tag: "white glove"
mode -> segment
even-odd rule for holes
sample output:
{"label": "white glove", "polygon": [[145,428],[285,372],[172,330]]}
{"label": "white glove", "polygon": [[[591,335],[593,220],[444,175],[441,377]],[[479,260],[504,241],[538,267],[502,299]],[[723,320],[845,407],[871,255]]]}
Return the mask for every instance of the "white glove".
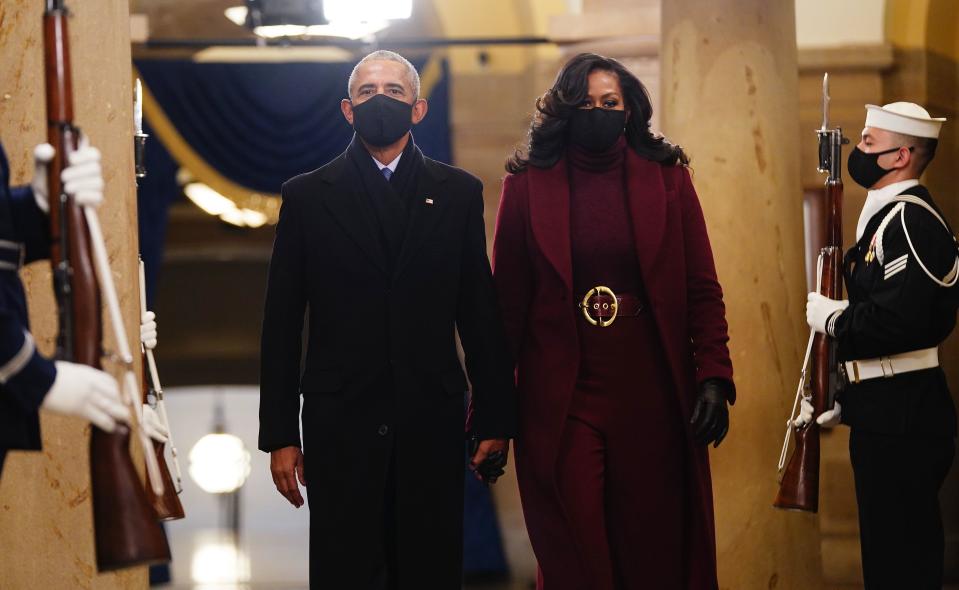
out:
{"label": "white glove", "polygon": [[827,323],[834,312],[845,310],[849,305],[848,300],[833,300],[815,292],[810,292],[807,298],[806,314],[808,326],[820,333],[834,335],[827,331]]}
{"label": "white glove", "polygon": [[169,433],[162,423],[156,411],[149,404],[143,404],[143,410],[141,426],[151,439],[162,444],[168,442]]}
{"label": "white glove", "polygon": [[[836,400],[833,409],[824,412],[816,419],[816,423],[825,428],[831,428],[839,424],[841,419],[841,404]],[[801,403],[800,414],[793,423],[795,427],[800,428],[805,426],[811,422],[814,411],[814,408],[808,400],[804,398]]]}
{"label": "white glove", "polygon": [[[103,191],[104,185],[100,163],[100,151],[89,145],[85,137],[81,137],[80,148],[68,153],[68,164],[62,172],[61,177],[65,191],[72,196],[77,205],[99,207],[103,200]],[[31,184],[38,207],[45,213],[49,212],[50,197],[47,180],[48,167],[54,156],[56,150],[47,143],[36,146],[34,151],[35,173]]]}
{"label": "white glove", "polygon": [[31,182],[31,186],[35,201],[38,207],[45,213],[49,213],[48,167],[55,154],[55,149],[48,143],[43,143],[38,145],[34,149],[34,175]]}
{"label": "white glove", "polygon": [[88,420],[104,431],[111,432],[116,428],[116,422],[129,422],[129,411],[121,400],[117,382],[111,375],[88,366],[64,361],[56,361],[56,377],[42,404],[42,408],[62,414],[75,416]]}
{"label": "white glove", "polygon": [[68,158],[69,165],[62,171],[61,178],[64,185],[64,190],[73,197],[76,204],[82,207],[89,206],[98,207],[102,204],[104,184],[100,162],[101,155],[98,149],[89,145],[88,140],[83,136],[77,149],[69,153]]}
{"label": "white glove", "polygon": [[157,324],[154,312],[146,311],[141,317],[140,336],[140,340],[144,347],[151,350],[155,348],[157,344]]}

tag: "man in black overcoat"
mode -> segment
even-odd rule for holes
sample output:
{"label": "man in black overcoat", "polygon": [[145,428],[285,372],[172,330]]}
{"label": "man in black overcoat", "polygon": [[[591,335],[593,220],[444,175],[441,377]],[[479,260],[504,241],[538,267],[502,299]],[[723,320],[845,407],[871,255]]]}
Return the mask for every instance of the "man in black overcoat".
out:
{"label": "man in black overcoat", "polygon": [[[488,456],[505,456],[516,425],[513,372],[494,292],[486,248],[481,181],[461,170],[426,158],[416,146],[409,130],[427,115],[427,102],[419,97],[419,77],[411,63],[395,53],[378,50],[355,67],[341,109],[356,133],[347,151],[322,168],[287,181],[282,188],[282,204],[271,261],[262,336],[259,449],[271,453],[271,469],[278,491],[298,508],[304,503],[297,482],[306,486],[310,510],[310,579],[312,588],[349,589],[455,589],[461,587],[464,440],[466,429],[477,442],[471,462],[474,467],[488,465]],[[468,426],[462,397],[467,387],[454,340],[458,330],[472,391]],[[306,342],[305,362],[301,362],[301,343]]]}

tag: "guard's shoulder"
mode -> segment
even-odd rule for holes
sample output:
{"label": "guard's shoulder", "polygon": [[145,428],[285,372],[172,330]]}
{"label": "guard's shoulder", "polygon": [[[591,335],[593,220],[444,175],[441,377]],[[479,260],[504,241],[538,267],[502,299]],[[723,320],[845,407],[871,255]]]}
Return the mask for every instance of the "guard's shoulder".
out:
{"label": "guard's shoulder", "polygon": [[[957,255],[957,246],[951,230],[940,219],[941,213],[931,211],[919,203],[900,202],[887,213],[883,223],[880,227],[883,251],[883,264],[888,268],[896,263],[906,266],[916,258],[915,263],[920,263],[939,279],[952,269],[955,264]],[[927,205],[935,207],[930,202],[926,201]]]}
{"label": "guard's shoulder", "polygon": [[951,229],[941,212],[933,203],[926,201],[931,210],[921,204],[910,202],[901,202],[888,212],[886,216],[892,216],[883,235],[884,244],[909,238],[916,247],[920,244],[930,248],[947,247],[954,244],[953,234]]}

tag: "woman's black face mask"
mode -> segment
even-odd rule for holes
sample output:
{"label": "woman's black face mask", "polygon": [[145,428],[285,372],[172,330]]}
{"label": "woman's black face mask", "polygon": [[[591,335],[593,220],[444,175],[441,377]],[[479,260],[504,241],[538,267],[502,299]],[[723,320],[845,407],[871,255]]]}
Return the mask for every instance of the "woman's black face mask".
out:
{"label": "woman's black face mask", "polygon": [[609,150],[624,132],[627,119],[627,114],[625,110],[612,110],[600,108],[592,108],[590,109],[578,109],[574,111],[569,120],[569,138],[572,143],[590,152],[603,152]]}

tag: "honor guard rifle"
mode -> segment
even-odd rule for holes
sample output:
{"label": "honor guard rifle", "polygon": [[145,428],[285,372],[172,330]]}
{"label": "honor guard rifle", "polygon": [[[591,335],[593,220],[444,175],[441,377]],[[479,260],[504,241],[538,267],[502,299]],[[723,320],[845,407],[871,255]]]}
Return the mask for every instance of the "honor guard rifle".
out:
{"label": "honor guard rifle", "polygon": [[[819,501],[820,445],[820,428],[815,419],[833,406],[832,393],[837,389],[837,381],[834,340],[811,329],[790,420],[787,423],[787,430],[779,465],[780,472],[785,467],[774,506],[782,509],[817,512]],[[848,143],[840,127],[829,128],[829,78],[827,72],[823,79],[823,117],[821,129],[817,130],[819,155],[818,171],[827,175],[825,183],[825,228],[826,244],[819,252],[817,266],[817,291],[825,297],[838,300],[842,298],[842,218],[843,184],[841,178],[841,157],[842,145]],[[799,428],[793,425],[802,396],[809,400],[814,410],[811,422]],[[795,448],[790,460],[786,463],[790,434],[795,437]]]}
{"label": "honor guard rifle", "polygon": [[[93,208],[78,206],[64,190],[60,177],[70,154],[83,139],[74,123],[67,11],[64,0],[45,0],[44,28],[46,107],[48,126],[48,141],[56,150],[49,171],[51,254],[56,298],[59,309],[58,319],[57,358],[100,368],[103,355],[103,331],[101,321],[101,295],[105,297],[117,343],[119,360],[123,367],[122,397],[132,414],[139,415],[141,407],[138,385],[132,371],[132,360],[98,218]],[[91,490],[97,567],[100,572],[170,560],[169,547],[130,455],[131,428],[119,423],[115,432],[109,433],[93,426],[90,440]],[[149,474],[158,474],[157,462],[138,427],[139,440],[145,452]],[[162,485],[154,485],[155,493],[163,493]]]}

